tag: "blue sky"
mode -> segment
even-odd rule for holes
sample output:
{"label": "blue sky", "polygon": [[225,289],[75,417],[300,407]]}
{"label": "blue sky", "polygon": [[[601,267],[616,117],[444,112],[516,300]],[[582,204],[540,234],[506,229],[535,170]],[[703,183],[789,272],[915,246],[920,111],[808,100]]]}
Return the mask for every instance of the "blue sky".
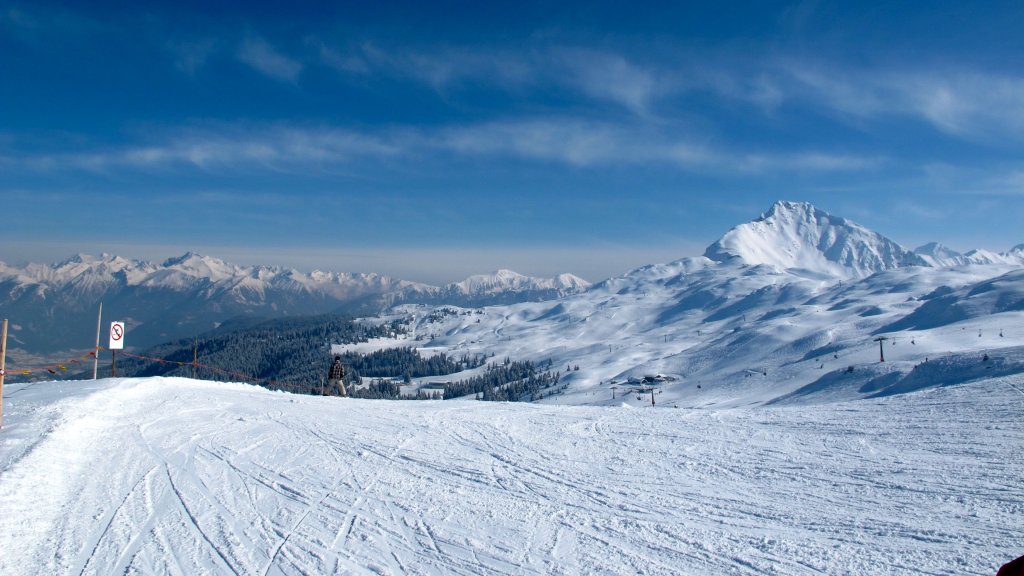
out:
{"label": "blue sky", "polygon": [[239,263],[371,272],[440,284],[502,267],[537,276],[571,271],[594,282],[640,265],[696,255],[735,224],[755,218],[777,199],[805,201],[865,225],[911,248],[934,239],[956,249],[1006,250],[1024,240],[1024,3],[1015,2],[587,2],[583,3],[373,2],[210,3],[0,2],[0,261],[57,261],[78,252],[109,253],[157,261],[192,250]]}

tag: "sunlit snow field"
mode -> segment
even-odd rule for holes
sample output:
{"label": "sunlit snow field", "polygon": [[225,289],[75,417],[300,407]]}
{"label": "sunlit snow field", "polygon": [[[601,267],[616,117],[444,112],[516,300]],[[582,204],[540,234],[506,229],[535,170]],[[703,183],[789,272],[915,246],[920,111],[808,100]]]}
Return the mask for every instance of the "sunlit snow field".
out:
{"label": "sunlit snow field", "polygon": [[1019,375],[877,399],[808,406],[704,410],[629,406],[582,407],[464,401],[401,402],[294,396],[245,385],[158,378],[7,385],[0,455],[0,574],[994,574],[999,565],[1024,553],[1024,376]]}

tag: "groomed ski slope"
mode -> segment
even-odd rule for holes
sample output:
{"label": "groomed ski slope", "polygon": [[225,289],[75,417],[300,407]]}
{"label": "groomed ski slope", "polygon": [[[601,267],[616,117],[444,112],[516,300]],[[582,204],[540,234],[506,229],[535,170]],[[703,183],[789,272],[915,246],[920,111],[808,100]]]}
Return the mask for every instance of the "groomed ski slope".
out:
{"label": "groomed ski slope", "polygon": [[1024,376],[1020,375],[884,398],[802,407],[707,410],[625,407],[578,407],[460,401],[432,402],[368,401],[288,395],[246,385],[159,378],[8,385],[5,424],[0,437],[0,574],[242,574],[994,574],[999,565],[1024,553]]}

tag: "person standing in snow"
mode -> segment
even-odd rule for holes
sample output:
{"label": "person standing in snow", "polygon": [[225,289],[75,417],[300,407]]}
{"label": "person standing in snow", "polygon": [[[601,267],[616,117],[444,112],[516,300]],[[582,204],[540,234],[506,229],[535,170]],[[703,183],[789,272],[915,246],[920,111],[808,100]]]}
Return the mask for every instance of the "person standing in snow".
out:
{"label": "person standing in snow", "polygon": [[344,370],[340,356],[335,356],[334,361],[329,368],[328,379],[329,386],[337,387],[340,396],[347,396],[347,393],[344,382]]}

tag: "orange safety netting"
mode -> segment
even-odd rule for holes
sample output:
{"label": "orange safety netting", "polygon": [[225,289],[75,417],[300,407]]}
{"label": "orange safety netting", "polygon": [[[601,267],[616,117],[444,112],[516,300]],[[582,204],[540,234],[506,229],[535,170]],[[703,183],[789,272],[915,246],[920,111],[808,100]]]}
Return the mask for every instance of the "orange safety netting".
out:
{"label": "orange safety netting", "polygon": [[[262,382],[274,387],[281,383],[271,379],[256,378],[249,375],[202,363],[175,361],[139,355],[121,351],[120,355],[125,357],[162,364],[172,364],[180,366],[191,366],[195,368],[200,368],[228,376],[234,377],[246,382]],[[54,375],[69,372],[68,366],[77,364],[97,358],[97,351],[92,351],[79,357],[68,359],[62,362],[29,368],[6,369],[3,373],[10,376],[29,376],[35,373],[45,372]],[[102,346],[99,350],[103,350]]]}
{"label": "orange safety netting", "polygon": [[69,372],[68,365],[78,364],[78,363],[96,358],[96,351],[91,351],[89,353],[76,358],[66,360],[62,362],[37,367],[12,369],[8,368],[5,372],[6,375],[30,375],[37,372],[45,372],[56,375],[58,372]]}
{"label": "orange safety netting", "polygon": [[228,376],[234,377],[246,382],[262,382],[272,386],[280,385],[278,381],[270,379],[256,378],[249,375],[197,362],[190,362],[176,361],[133,354],[122,351],[120,355],[140,360],[153,362],[161,364],[171,364],[179,366],[188,366],[196,368],[200,368]]}

